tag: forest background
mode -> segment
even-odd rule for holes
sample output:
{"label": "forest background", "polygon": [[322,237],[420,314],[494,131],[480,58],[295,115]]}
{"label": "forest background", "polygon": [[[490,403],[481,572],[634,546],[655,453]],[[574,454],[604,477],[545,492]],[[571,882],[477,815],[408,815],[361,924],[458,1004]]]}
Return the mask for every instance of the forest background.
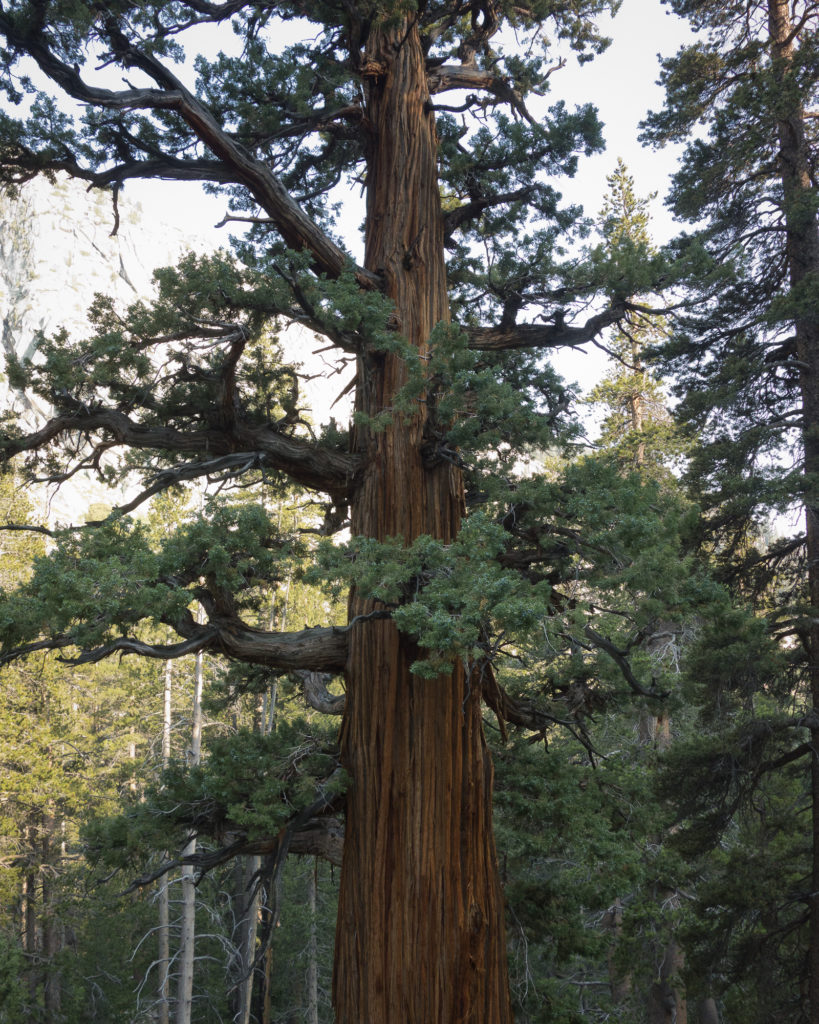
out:
{"label": "forest background", "polygon": [[[819,1021],[819,615],[819,560],[813,546],[817,448],[816,210],[813,149],[817,15],[810,3],[670,3],[701,35],[662,65],[666,99],[642,126],[646,142],[683,148],[669,203],[692,229],[661,248],[628,167],[610,160],[605,194],[585,197],[588,222],[557,193],[602,141],[593,110],[559,104],[561,61],[603,50],[599,19],[609,4],[217,4],[10,3],[0,6],[6,103],[0,143],[12,253],[25,251],[27,225],[13,214],[30,178],[60,170],[107,191],[88,216],[121,218],[131,177],[204,179],[230,203],[233,253],[190,254],[157,274],[155,297],[133,304],[97,297],[84,334],[53,330],[7,361],[11,412],[3,427],[2,710],[0,1021],[311,1021]],[[353,428],[306,410],[304,373],[278,335],[286,319],[322,336],[339,386],[356,385]],[[195,87],[171,71],[187,26],[234,20],[241,47],[197,62]],[[85,472],[112,491],[66,523],[46,520],[30,485],[74,481]],[[606,351],[611,367],[585,403],[556,376],[547,355],[584,344]],[[333,206],[343,179],[367,194],[362,245]],[[596,407],[603,432],[594,444],[582,432],[586,409]],[[283,46],[276,18],[290,31],[314,19],[302,42]],[[59,88],[79,103],[84,119],[48,96]]]}

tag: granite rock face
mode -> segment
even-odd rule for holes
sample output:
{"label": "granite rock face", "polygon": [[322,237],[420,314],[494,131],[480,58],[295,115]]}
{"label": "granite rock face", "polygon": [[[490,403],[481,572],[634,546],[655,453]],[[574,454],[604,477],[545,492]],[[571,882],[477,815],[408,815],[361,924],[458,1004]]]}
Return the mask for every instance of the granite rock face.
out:
{"label": "granite rock face", "polygon": [[[0,193],[0,415],[10,411],[26,430],[37,429],[49,415],[49,410],[37,396],[9,389],[3,375],[7,355],[36,359],[38,338],[66,327],[70,337],[80,338],[88,328],[87,310],[97,292],[112,297],[122,309],[138,299],[148,299],[155,292],[152,277],[155,267],[175,264],[185,251],[215,249],[226,235],[206,228],[219,218],[219,201],[196,190],[174,191],[176,222],[169,222],[168,211],[148,203],[144,206],[120,197],[118,231],[112,235],[115,219],[111,193],[87,188],[80,182],[59,176],[54,184],[40,178],[23,186],[16,197]],[[280,335],[285,358],[305,370],[300,397],[315,423],[327,422],[332,415],[342,423],[351,415],[352,401],[343,374],[341,379],[317,352],[326,344],[295,324]],[[65,523],[100,517],[116,498],[90,474],[38,495],[46,504],[48,519]]]}
{"label": "granite rock face", "polygon": [[[153,294],[152,274],[155,267],[174,263],[184,251],[197,246],[181,231],[146,214],[141,206],[120,198],[118,233],[112,234],[115,218],[111,195],[66,178],[59,178],[53,184],[41,178],[23,186],[16,197],[0,193],[0,374],[8,355],[36,359],[38,337],[64,327],[76,338],[89,328],[86,312],[96,293],[112,296],[122,307]],[[81,519],[90,505],[101,502],[104,491],[90,478],[50,496],[51,518]],[[37,397],[11,390],[0,375],[0,411],[12,411],[28,430],[42,423],[49,411]]]}

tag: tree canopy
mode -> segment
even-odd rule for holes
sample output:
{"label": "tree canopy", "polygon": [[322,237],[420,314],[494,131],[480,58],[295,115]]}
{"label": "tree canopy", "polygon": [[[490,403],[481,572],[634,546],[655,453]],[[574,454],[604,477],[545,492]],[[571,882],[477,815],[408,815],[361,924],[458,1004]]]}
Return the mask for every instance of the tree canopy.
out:
{"label": "tree canopy", "polygon": [[[805,505],[808,566],[819,565],[812,546],[819,360],[813,296],[817,249],[812,147],[815,50],[813,5],[672,2],[706,36],[662,65],[669,103],[645,122],[647,140],[690,142],[671,194],[676,213],[706,223],[666,251],[657,251],[624,166],[611,175],[597,246],[583,245],[590,224],[560,197],[560,182],[603,143],[595,110],[550,100],[552,77],[569,53],[585,63],[607,46],[597,22],[616,0],[245,2],[38,2],[1,3],[0,179],[12,192],[36,176],[63,173],[110,193],[115,231],[121,194],[135,178],[198,182],[229,201],[230,246],[156,271],[156,297],[125,307],[98,295],[83,338],[63,330],[39,339],[35,358],[9,360],[8,379],[50,410],[40,425],[3,421],[0,453],[25,482],[60,483],[89,472],[112,488],[111,509],[78,526],[32,527],[49,541],[21,580],[5,581],[0,608],[0,663],[48,651],[79,667],[129,653],[167,664],[194,654],[216,659],[211,687],[222,704],[298,691],[312,710],[341,717],[340,733],[297,717],[272,730],[270,707],[254,708],[250,724],[212,742],[206,762],[167,768],[130,822],[161,812],[179,847],[146,867],[137,884],[148,886],[179,866],[207,873],[240,856],[278,888],[288,852],[342,855],[332,998],[338,1023],[454,1021],[495,1024],[512,1021],[501,878],[493,833],[493,769],[486,729],[499,730],[504,828],[524,819],[505,761],[515,756],[524,790],[532,768],[518,739],[555,741],[586,769],[602,758],[589,722],[638,706],[641,735],[668,729],[668,708],[713,707],[714,690],[779,701],[762,745],[755,713],[736,725],[748,773],[810,760],[815,823],[819,822],[816,705],[819,701],[819,571],[799,569],[786,611],[765,606],[802,538],[766,553],[748,552],[763,510]],[[679,939],[657,905],[681,899],[683,870],[651,830],[668,825],[667,793],[640,824],[623,825],[643,852],[623,857],[605,925],[616,949],[628,948],[619,924],[626,890],[654,893],[641,919],[667,964],[651,989],[649,1015],[679,995]],[[549,365],[550,352],[602,341],[625,368],[597,393],[612,412],[597,451],[581,447],[573,393]],[[305,367],[286,355],[279,334],[288,323],[315,337],[353,408],[351,423],[317,423],[305,405]],[[571,837],[581,854],[609,848],[631,793],[636,806],[650,799],[611,750],[586,805],[616,807],[592,837]],[[659,353],[676,375],[682,417],[695,437],[688,495],[669,470],[682,451],[646,361]],[[807,1021],[819,1018],[819,823],[811,884]],[[704,810],[722,837],[742,802],[727,785]],[[281,594],[294,582],[324,597],[304,602],[302,621],[282,613]],[[537,885],[550,886],[537,843],[511,841],[512,858],[538,864]],[[796,665],[805,707],[785,724],[780,710]],[[625,1007],[626,978],[611,960],[612,1002]],[[128,827],[117,821],[90,834],[99,850]],[[805,458],[782,473],[777,461],[794,437]],[[242,968],[250,976],[256,926],[244,925]],[[723,754],[688,750],[697,772]],[[567,929],[565,945],[581,957],[583,944]],[[253,918],[252,899],[243,897],[238,921]],[[702,825],[694,800],[679,813]]]}

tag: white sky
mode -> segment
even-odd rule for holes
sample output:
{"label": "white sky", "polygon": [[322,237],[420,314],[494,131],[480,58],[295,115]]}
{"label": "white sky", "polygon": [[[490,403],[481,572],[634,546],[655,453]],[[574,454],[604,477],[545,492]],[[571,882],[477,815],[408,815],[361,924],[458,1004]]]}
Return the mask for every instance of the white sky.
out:
{"label": "white sky", "polygon": [[662,204],[669,179],[675,168],[680,148],[670,146],[658,151],[644,148],[638,140],[639,124],[649,110],[662,108],[665,91],[656,83],[659,76],[658,54],[669,57],[693,37],[685,21],[670,12],[656,0],[626,0],[615,19],[607,19],[603,31],[614,40],[609,49],[589,65],[579,68],[575,62],[554,75],[554,92],[569,104],[591,102],[598,108],[607,148],[602,154],[580,159],[577,176],[562,189],[566,198],[583,204],[589,216],[599,211],[606,188],[605,176],[613,171],[618,157],[622,157],[634,179],[638,197],[657,191],[659,195],[652,205],[652,233],[656,242],[667,241],[678,229]]}

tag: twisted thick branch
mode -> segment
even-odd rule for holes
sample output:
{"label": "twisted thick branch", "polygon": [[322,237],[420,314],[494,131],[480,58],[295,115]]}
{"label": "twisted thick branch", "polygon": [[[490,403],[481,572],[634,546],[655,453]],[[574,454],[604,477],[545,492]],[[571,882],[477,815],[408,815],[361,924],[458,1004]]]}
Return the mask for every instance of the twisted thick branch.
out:
{"label": "twisted thick branch", "polygon": [[[335,500],[347,500],[362,464],[357,456],[320,447],[305,439],[282,434],[267,426],[251,427],[238,424],[229,432],[214,429],[187,433],[168,427],[141,424],[116,409],[100,409],[84,412],[66,413],[53,417],[39,430],[19,438],[0,438],[0,459],[6,460],[20,453],[39,450],[58,438],[79,432],[107,434],[117,443],[133,448],[200,456],[231,457],[222,464],[222,470],[230,469],[228,462],[238,458],[240,465],[253,462],[285,473],[297,483],[327,493]],[[207,461],[171,472],[179,479],[190,479],[210,472]]]}

